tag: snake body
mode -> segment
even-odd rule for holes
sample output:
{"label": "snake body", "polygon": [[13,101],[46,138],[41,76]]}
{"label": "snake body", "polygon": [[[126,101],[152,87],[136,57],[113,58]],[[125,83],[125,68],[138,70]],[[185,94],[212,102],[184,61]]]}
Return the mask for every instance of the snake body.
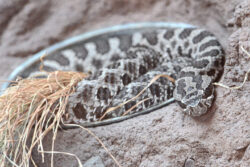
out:
{"label": "snake body", "polygon": [[[75,93],[70,96],[67,110],[68,118],[64,122],[81,124],[98,121],[109,107],[116,106],[136,96],[142,89],[148,85],[151,79],[160,74],[165,74],[175,79],[175,83],[170,82],[167,78],[160,78],[157,80],[136,99],[109,113],[104,118],[109,119],[121,117],[124,113],[134,106],[134,108],[128,114],[140,113],[142,111],[153,106],[156,106],[173,97],[183,109],[184,112],[192,116],[200,116],[207,113],[212,104],[214,97],[214,89],[212,83],[218,80],[223,72],[224,60],[224,52],[219,42],[213,34],[203,29],[194,28],[142,28],[123,30],[115,32],[110,32],[98,35],[83,41],[59,50],[47,56],[44,62],[44,69],[48,71],[58,70],[91,72],[90,76],[78,83]],[[37,62],[23,70],[19,75],[26,77],[39,73],[39,63]],[[140,102],[141,103],[135,107]]]}

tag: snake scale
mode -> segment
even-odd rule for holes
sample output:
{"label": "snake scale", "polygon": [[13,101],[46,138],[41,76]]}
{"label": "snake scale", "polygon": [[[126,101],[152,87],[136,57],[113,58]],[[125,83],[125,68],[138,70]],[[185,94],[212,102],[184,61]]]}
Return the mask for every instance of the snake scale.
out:
{"label": "snake scale", "polygon": [[[123,30],[112,32],[103,33],[65,48],[60,49],[46,57],[44,61],[44,69],[48,71],[61,70],[72,71],[91,72],[91,75],[78,83],[75,93],[70,96],[67,110],[68,118],[64,121],[67,123],[87,124],[93,122],[97,122],[109,107],[116,106],[137,95],[142,89],[148,85],[151,79],[160,74],[165,74],[170,76],[176,80],[175,84],[171,82],[166,78],[159,78],[144,92],[138,98],[107,114],[104,119],[111,119],[120,117],[129,109],[139,102],[143,102],[128,113],[129,114],[140,113],[141,111],[151,107],[156,106],[173,97],[178,103],[184,112],[192,116],[200,116],[207,113],[212,104],[214,97],[214,89],[212,83],[220,78],[222,73],[225,60],[224,52],[220,44],[214,35],[206,30],[194,27],[190,28],[168,28],[142,28]],[[39,63],[37,62],[24,70],[20,75],[25,78],[39,73]]]}

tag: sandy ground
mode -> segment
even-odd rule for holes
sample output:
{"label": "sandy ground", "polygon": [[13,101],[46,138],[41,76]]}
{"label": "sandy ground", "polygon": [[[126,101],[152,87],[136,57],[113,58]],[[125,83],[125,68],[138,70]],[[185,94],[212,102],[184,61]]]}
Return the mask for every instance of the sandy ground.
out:
{"label": "sandy ground", "polygon": [[[76,0],[45,0],[41,1],[11,0],[0,0],[0,80],[5,80],[14,68],[33,54],[57,42],[82,33],[105,27],[132,22],[153,21],[160,21],[183,22],[203,27],[214,33],[222,44],[226,52],[226,62],[224,74],[220,81],[228,85],[238,85],[243,81],[244,75],[250,67],[250,60],[241,50],[241,46],[250,52],[250,0],[244,0],[152,0]],[[217,97],[210,113],[200,118],[196,119],[183,115],[180,108],[174,104],[149,114],[137,117],[123,122],[91,129],[104,143],[122,166],[137,166],[144,167],[163,166],[182,166],[187,158],[191,158],[195,166],[227,166],[246,167],[250,165],[250,78],[240,90],[229,90],[222,88],[217,88]],[[79,157],[82,163],[86,165],[96,157],[99,166],[116,166],[114,162],[97,141],[85,131],[78,129],[59,131],[54,150],[74,153]],[[54,165],[58,167],[77,167],[77,161],[72,157],[64,155],[55,155]],[[40,155],[34,152],[34,158],[40,167],[46,167],[50,165],[50,155],[46,155],[46,162],[42,162]],[[44,141],[45,150],[51,150],[50,139],[50,134]]]}

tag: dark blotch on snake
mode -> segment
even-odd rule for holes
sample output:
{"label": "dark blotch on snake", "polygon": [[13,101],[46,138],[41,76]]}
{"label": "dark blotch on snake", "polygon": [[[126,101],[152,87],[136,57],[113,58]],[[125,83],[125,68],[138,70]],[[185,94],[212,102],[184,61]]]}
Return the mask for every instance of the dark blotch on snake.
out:
{"label": "dark blotch on snake", "polygon": [[169,31],[168,29],[164,35],[164,38],[168,40],[170,40],[174,35],[174,30],[173,29],[169,29]]}
{"label": "dark blotch on snake", "polygon": [[116,61],[120,59],[120,58],[119,54],[116,53],[112,55],[110,60],[112,61]]}
{"label": "dark blotch on snake", "polygon": [[149,64],[153,61],[151,61],[152,58],[150,56],[146,55],[147,56],[143,56],[143,61],[148,64]]}
{"label": "dark blotch on snake", "polygon": [[110,49],[110,48],[109,44],[107,40],[103,38],[100,39],[95,41],[96,47],[97,52],[101,54],[103,54],[107,53]]}
{"label": "dark blotch on snake", "polygon": [[188,29],[184,29],[179,35],[179,38],[182,39],[184,39],[188,37],[194,29],[190,28],[186,28]]}
{"label": "dark blotch on snake", "polygon": [[76,118],[81,119],[81,118],[84,119],[86,118],[87,111],[86,110],[81,103],[77,103],[77,104],[73,109],[74,115],[75,113]]}
{"label": "dark blotch on snake", "polygon": [[197,61],[193,61],[192,63],[192,66],[199,69],[203,69],[205,67],[209,64],[209,61],[205,59]]}
{"label": "dark blotch on snake", "polygon": [[174,66],[174,70],[177,74],[180,70],[181,72],[182,67],[178,66]]}
{"label": "dark blotch on snake", "polygon": [[181,71],[180,75],[179,76],[180,78],[185,77],[194,77],[195,76],[195,72],[191,71]]}
{"label": "dark blotch on snake", "polygon": [[183,98],[186,94],[186,91],[184,89],[186,86],[185,79],[181,79],[179,80],[178,81],[177,86],[176,90],[177,88],[177,92],[179,95],[180,93]]}
{"label": "dark blotch on snake", "polygon": [[196,44],[203,40],[205,38],[209,36],[213,36],[213,34],[207,31],[202,31],[202,32],[198,34],[198,35],[194,37],[192,41],[193,41],[194,44]]}
{"label": "dark blotch on snake", "polygon": [[214,49],[212,50],[211,50],[202,54],[201,57],[205,57],[210,56],[211,57],[215,57],[219,54],[219,50],[218,49]]}
{"label": "dark blotch on snake", "polygon": [[93,58],[91,64],[92,62],[92,65],[96,67],[98,69],[100,69],[102,66],[102,61],[97,59]]}
{"label": "dark blotch on snake", "polygon": [[167,48],[167,52],[169,56],[170,59],[173,59],[172,52],[171,54],[171,49],[169,48]]}
{"label": "dark blotch on snake", "polygon": [[212,95],[213,91],[211,90],[213,90],[213,86],[211,82],[208,87],[204,90],[203,98],[206,98]]}
{"label": "dark blotch on snake", "polygon": [[219,66],[220,64],[219,60],[215,60],[214,62],[214,66]]}
{"label": "dark blotch on snake", "polygon": [[84,69],[82,65],[78,64],[76,64],[76,71],[79,72],[84,72]]}
{"label": "dark blotch on snake", "polygon": [[214,62],[214,66],[216,67],[220,66],[224,66],[225,62],[225,59],[223,58],[219,59],[216,59]]}
{"label": "dark blotch on snake", "polygon": [[88,52],[84,45],[82,44],[74,46],[73,45],[72,51],[73,49],[76,54],[76,57],[80,59],[85,60],[86,56],[87,58]]}
{"label": "dark blotch on snake", "polygon": [[215,69],[212,69],[208,71],[207,74],[209,76],[214,76],[216,71]]}
{"label": "dark blotch on snake", "polygon": [[100,100],[106,100],[110,98],[111,96],[109,89],[107,88],[100,87],[97,92],[97,98]]}
{"label": "dark blotch on snake", "polygon": [[48,60],[53,60],[57,62],[61,65],[66,66],[69,64],[69,61],[66,57],[62,56],[66,53],[57,52],[52,56],[45,57],[47,61]]}
{"label": "dark blotch on snake", "polygon": [[204,51],[204,50],[210,46],[220,46],[220,43],[216,40],[212,40],[208,41],[208,42],[201,45],[199,49],[200,52]]}
{"label": "dark blotch on snake", "polygon": [[93,113],[96,115],[96,118],[101,118],[103,115],[103,111],[104,111],[103,107],[100,107],[100,106],[96,108],[95,109]]}
{"label": "dark blotch on snake", "polygon": [[91,99],[93,86],[89,85],[85,85],[85,86],[80,96],[82,99],[83,97],[83,101],[86,102],[87,102]]}
{"label": "dark blotch on snake", "polygon": [[178,46],[178,52],[179,56],[182,56],[183,55],[181,46]]}
{"label": "dark blotch on snake", "polygon": [[127,84],[131,83],[131,79],[129,75],[126,73],[121,77],[123,84],[124,85],[129,85]]}
{"label": "dark blotch on snake", "polygon": [[132,45],[132,36],[130,35],[122,35],[118,37],[120,41],[120,43],[119,47],[121,51],[125,51],[129,49]]}
{"label": "dark blotch on snake", "polygon": [[158,41],[157,34],[157,32],[152,32],[148,33],[150,32],[145,32],[144,34],[143,32],[143,37],[147,39],[148,43],[152,45],[156,45]]}
{"label": "dark blotch on snake", "polygon": [[184,46],[186,49],[189,45],[189,42],[187,40],[184,44]]}
{"label": "dark blotch on snake", "polygon": [[160,88],[158,84],[152,84],[149,88],[151,92],[151,94],[156,96],[159,97],[160,97]]}
{"label": "dark blotch on snake", "polygon": [[142,65],[140,65],[139,70],[140,75],[142,75],[146,73],[147,71],[146,67]]}
{"label": "dark blotch on snake", "polygon": [[192,81],[196,83],[196,87],[198,90],[202,90],[202,82],[203,84],[202,76],[201,75],[197,75],[193,77]]}
{"label": "dark blotch on snake", "polygon": [[174,48],[175,48],[177,42],[175,41],[177,40],[173,40],[171,43],[171,47]]}
{"label": "dark blotch on snake", "polygon": [[115,75],[117,74],[112,73],[108,73],[108,75],[107,73],[104,79],[104,80],[106,83],[115,84],[116,83],[116,79]]}
{"label": "dark blotch on snake", "polygon": [[136,69],[136,63],[132,62],[128,62],[127,65],[126,67],[125,65],[125,69],[123,69],[129,71],[129,73],[134,73]]}
{"label": "dark blotch on snake", "polygon": [[191,57],[191,55],[193,52],[192,48],[191,47],[188,51],[189,57]]}
{"label": "dark blotch on snake", "polygon": [[168,88],[167,86],[167,97],[163,96],[166,98],[164,99],[169,99],[173,97],[173,91],[174,87],[173,86],[169,86]]}

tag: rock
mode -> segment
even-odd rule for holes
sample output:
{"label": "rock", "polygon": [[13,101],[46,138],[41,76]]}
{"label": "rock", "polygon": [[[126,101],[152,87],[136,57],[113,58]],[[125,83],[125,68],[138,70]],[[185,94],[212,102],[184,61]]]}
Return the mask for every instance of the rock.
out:
{"label": "rock", "polygon": [[94,157],[91,158],[83,164],[83,167],[105,167],[100,157],[98,156]]}
{"label": "rock", "polygon": [[185,163],[184,163],[183,167],[194,167],[194,159],[190,158],[186,159]]}

